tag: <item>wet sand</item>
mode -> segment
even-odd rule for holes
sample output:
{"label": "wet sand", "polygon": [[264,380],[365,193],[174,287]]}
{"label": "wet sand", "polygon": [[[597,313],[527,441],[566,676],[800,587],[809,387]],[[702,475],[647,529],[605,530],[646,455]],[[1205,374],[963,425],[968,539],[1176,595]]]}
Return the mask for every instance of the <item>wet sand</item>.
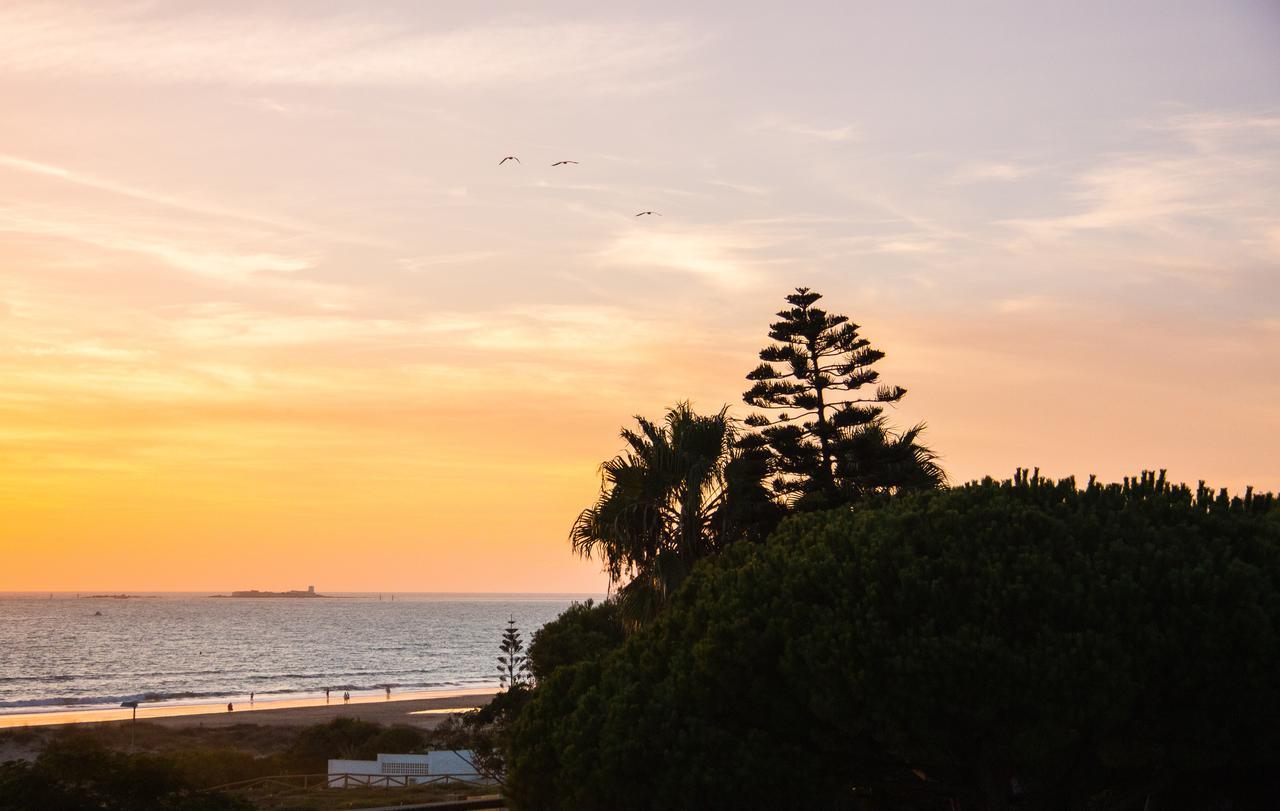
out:
{"label": "wet sand", "polygon": [[[389,699],[382,695],[353,696],[349,703],[344,703],[340,693],[333,695],[327,704],[324,698],[232,702],[235,710],[228,713],[226,703],[181,705],[175,704],[141,705],[137,712],[137,719],[169,726],[228,726],[238,724],[256,724],[278,726],[303,726],[342,717],[351,717],[384,724],[405,724],[427,728],[433,727],[449,714],[447,710],[455,709],[460,711],[486,704],[496,691],[491,688],[468,690],[406,692],[394,695]],[[133,715],[129,708],[105,709],[24,713],[0,715],[0,729],[27,727],[129,721]]]}

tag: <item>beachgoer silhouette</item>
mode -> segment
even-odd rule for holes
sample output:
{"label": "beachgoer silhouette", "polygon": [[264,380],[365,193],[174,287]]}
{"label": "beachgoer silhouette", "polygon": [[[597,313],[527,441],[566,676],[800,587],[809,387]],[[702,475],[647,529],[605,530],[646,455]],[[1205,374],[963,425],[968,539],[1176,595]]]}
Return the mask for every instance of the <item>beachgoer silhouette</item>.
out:
{"label": "beachgoer silhouette", "polygon": [[330,690],[329,688],[325,688],[325,693],[326,703],[328,703],[330,699]]}
{"label": "beachgoer silhouette", "polygon": [[386,698],[389,700],[391,696],[391,690],[390,686],[386,686]]}
{"label": "beachgoer silhouette", "polygon": [[233,704],[229,702],[227,706],[227,711],[232,713],[233,709]]}
{"label": "beachgoer silhouette", "polygon": [[350,699],[350,693],[348,692],[344,692],[344,703],[348,703]]}
{"label": "beachgoer silhouette", "polygon": [[250,695],[250,700],[251,704],[254,703],[255,692],[251,692]]}

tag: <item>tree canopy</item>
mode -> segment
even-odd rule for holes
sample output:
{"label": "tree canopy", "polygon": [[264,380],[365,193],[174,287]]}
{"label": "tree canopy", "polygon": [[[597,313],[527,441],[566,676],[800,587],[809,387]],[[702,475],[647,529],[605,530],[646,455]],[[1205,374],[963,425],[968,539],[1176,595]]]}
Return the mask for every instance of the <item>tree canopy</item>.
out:
{"label": "tree canopy", "polygon": [[1209,806],[1274,807],[1280,794],[1280,685],[1280,512],[1271,496],[1232,499],[1201,488],[1172,487],[1154,474],[1105,486],[1091,480],[1085,488],[1019,473],[1018,478],[908,496],[858,509],[805,514],[789,518],[765,545],[738,545],[696,570],[660,617],[606,657],[559,668],[542,684],[511,729],[509,790],[521,807],[703,808],[778,807],[970,808],[1120,808]]}
{"label": "tree canopy", "polygon": [[543,626],[534,633],[528,651],[529,669],[537,681],[545,680],[558,668],[597,658],[621,645],[625,638],[624,624],[618,604],[611,600],[597,603],[590,599],[583,602],[575,602],[555,619]]}
{"label": "tree canopy", "polygon": [[746,424],[763,429],[758,436],[745,439],[746,447],[771,449],[777,476],[772,484],[776,495],[806,508],[827,507],[861,500],[872,494],[937,488],[946,480],[933,452],[918,441],[924,429],[923,423],[898,434],[890,429],[884,416],[884,406],[898,403],[907,393],[901,386],[879,385],[880,373],[873,367],[885,357],[845,315],[832,314],[814,305],[823,297],[803,286],[785,298],[790,306],[777,314],[780,320],[770,325],[768,336],[777,342],[759,351],[761,362],[746,378],[755,382],[743,395],[746,404],[778,413],[748,416]]}
{"label": "tree canopy", "polygon": [[762,483],[768,469],[759,450],[738,448],[736,427],[725,409],[710,415],[698,415],[687,401],[670,408],[661,423],[636,416],[637,430],[621,430],[628,449],[602,465],[602,492],[594,505],[581,512],[569,535],[575,551],[584,556],[599,556],[614,583],[624,583],[619,594],[625,611],[634,621],[652,616],[698,561],[736,541],[752,537],[762,539],[777,522],[777,511]]}

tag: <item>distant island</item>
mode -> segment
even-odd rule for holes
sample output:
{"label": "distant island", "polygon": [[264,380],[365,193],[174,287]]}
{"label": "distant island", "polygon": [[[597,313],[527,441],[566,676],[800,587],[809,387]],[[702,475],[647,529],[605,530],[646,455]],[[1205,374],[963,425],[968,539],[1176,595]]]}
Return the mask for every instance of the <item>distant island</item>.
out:
{"label": "distant island", "polygon": [[324,598],[328,596],[315,593],[315,586],[309,586],[306,591],[294,590],[278,592],[274,591],[261,591],[257,590],[235,591],[228,595],[211,595],[216,598],[278,598],[295,599]]}

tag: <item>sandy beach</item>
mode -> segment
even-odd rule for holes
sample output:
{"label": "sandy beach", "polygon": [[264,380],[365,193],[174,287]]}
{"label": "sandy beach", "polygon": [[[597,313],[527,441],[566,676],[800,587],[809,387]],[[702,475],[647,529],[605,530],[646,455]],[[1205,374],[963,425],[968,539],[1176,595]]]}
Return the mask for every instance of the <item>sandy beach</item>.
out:
{"label": "sandy beach", "polygon": [[[332,695],[328,702],[323,698],[232,702],[235,710],[228,712],[226,703],[210,704],[179,704],[141,705],[137,712],[137,719],[166,726],[200,726],[207,727],[253,724],[276,726],[303,726],[326,721],[338,717],[351,717],[384,724],[405,724],[427,728],[432,727],[451,710],[464,710],[485,704],[495,692],[491,687],[482,689],[408,692],[394,695],[389,699],[382,695],[353,696],[349,702],[344,702],[340,694]],[[0,729],[29,727],[122,722],[133,718],[129,708],[111,708],[10,714],[0,715]]]}

